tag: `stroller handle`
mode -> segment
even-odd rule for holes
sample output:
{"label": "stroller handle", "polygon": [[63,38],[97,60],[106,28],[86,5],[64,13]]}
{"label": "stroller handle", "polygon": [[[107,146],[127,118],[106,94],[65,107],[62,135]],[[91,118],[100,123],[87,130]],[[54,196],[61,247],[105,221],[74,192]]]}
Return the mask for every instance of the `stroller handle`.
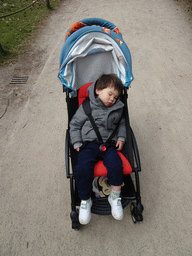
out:
{"label": "stroller handle", "polygon": [[107,29],[111,30],[120,35],[122,35],[121,34],[118,28],[112,23],[106,20],[98,18],[88,18],[77,22],[70,27],[65,36],[65,38],[64,42],[66,42],[66,41],[70,35],[79,29],[80,29],[86,26],[99,26],[106,30]]}

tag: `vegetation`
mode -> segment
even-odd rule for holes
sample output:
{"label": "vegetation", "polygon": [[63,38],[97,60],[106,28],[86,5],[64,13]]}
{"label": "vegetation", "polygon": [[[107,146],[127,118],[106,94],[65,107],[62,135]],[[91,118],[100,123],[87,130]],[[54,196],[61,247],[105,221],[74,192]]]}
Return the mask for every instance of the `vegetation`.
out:
{"label": "vegetation", "polygon": [[53,9],[54,9],[64,0],[4,0],[0,0],[0,61],[0,66],[6,61],[16,56],[25,49],[33,35],[35,34],[38,28],[41,21],[46,19]]}

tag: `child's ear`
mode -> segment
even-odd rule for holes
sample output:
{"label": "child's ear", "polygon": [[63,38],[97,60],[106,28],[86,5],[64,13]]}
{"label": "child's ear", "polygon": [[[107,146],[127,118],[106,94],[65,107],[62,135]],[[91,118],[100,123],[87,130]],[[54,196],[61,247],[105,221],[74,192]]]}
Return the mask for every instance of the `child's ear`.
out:
{"label": "child's ear", "polygon": [[95,92],[97,96],[99,94],[99,90],[97,89],[95,89]]}

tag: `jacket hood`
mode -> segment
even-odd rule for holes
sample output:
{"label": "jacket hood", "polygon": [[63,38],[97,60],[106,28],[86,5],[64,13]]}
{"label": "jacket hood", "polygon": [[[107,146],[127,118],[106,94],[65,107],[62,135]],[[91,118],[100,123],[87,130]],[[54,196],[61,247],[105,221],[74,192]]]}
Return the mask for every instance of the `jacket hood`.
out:
{"label": "jacket hood", "polygon": [[99,98],[96,96],[95,91],[95,86],[96,82],[93,83],[93,84],[89,86],[87,92],[88,92],[90,101],[94,104],[98,104],[99,102],[103,105]]}
{"label": "jacket hood", "polygon": [[[89,86],[87,90],[88,94],[89,94],[89,98],[93,105],[94,104],[98,106],[106,108],[104,104],[102,102],[97,96],[95,92],[95,86],[96,82],[95,82]],[[121,107],[125,105],[119,100],[121,99],[118,99],[116,103],[113,107],[110,108],[114,109],[112,108],[116,108],[115,105],[118,107],[120,106]]]}

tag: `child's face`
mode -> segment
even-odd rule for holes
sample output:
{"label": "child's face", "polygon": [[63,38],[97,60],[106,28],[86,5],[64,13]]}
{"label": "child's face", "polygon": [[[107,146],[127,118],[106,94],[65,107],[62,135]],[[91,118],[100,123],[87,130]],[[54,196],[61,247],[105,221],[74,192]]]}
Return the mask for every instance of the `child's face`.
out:
{"label": "child's face", "polygon": [[107,87],[107,88],[100,90],[96,89],[96,93],[100,99],[106,107],[110,107],[115,104],[116,101],[119,96],[119,92],[112,87]]}

